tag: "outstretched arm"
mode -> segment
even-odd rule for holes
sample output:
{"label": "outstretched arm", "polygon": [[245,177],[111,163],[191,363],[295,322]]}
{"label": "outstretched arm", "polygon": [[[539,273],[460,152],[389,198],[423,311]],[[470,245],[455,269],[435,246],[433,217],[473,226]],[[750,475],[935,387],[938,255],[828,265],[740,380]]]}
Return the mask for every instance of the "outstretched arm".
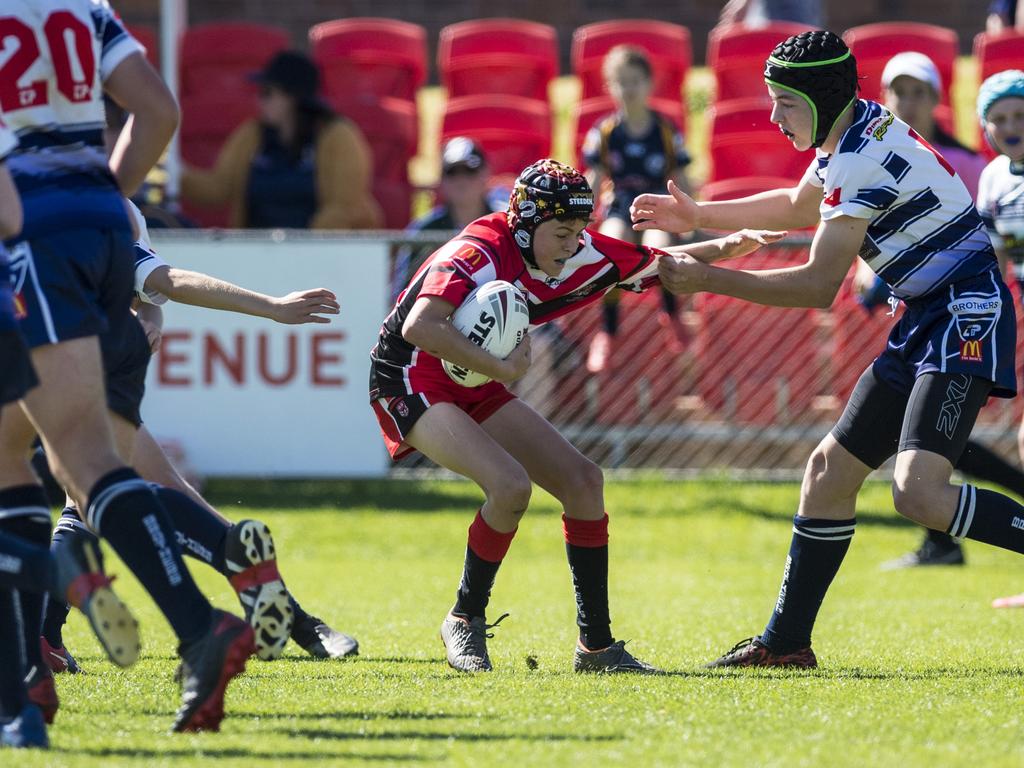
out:
{"label": "outstretched arm", "polygon": [[658,249],[675,256],[688,256],[706,264],[711,264],[718,261],[744,256],[757,250],[762,246],[777,242],[785,237],[788,233],[784,231],[776,231],[744,229],[721,238],[695,243]]}
{"label": "outstretched arm", "polygon": [[192,305],[268,318],[284,324],[327,323],[331,320],[321,315],[339,315],[340,308],[334,293],[324,288],[294,292],[282,297],[273,297],[258,293],[202,273],[168,267],[159,267],[146,278],[145,290],[158,292],[177,302]]}
{"label": "outstretched arm", "polygon": [[734,270],[711,266],[687,256],[671,256],[660,259],[659,270],[662,282],[670,292],[681,294],[703,291],[726,295],[761,304],[784,307],[811,307],[826,308],[830,306],[863,242],[869,220],[847,216],[840,216],[822,223],[815,234],[808,262],[796,267],[756,271]]}
{"label": "outstretched arm", "polygon": [[668,195],[643,194],[637,197],[630,208],[634,230],[658,229],[670,232],[684,233],[699,229],[737,230],[747,227],[758,229],[779,230],[795,229],[815,225],[819,220],[818,208],[821,202],[821,190],[805,181],[792,188],[773,190],[734,200],[698,203],[680,189],[673,181],[668,182]]}

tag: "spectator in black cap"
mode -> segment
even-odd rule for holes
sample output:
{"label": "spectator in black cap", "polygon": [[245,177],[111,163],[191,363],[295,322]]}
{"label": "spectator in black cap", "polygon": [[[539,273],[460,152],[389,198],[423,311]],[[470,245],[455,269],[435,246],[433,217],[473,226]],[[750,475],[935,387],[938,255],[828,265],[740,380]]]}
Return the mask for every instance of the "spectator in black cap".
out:
{"label": "spectator in black cap", "polygon": [[252,79],[260,85],[260,118],[243,123],[229,136],[212,170],[186,169],[182,179],[182,196],[197,205],[230,205],[229,225],[236,227],[268,228],[360,229],[381,226],[381,211],[371,194],[371,154],[364,138],[353,122],[338,117],[319,95],[320,79],[316,65],[302,53],[287,50],[276,55]]}
{"label": "spectator in black cap", "polygon": [[[460,230],[477,218],[506,208],[508,193],[488,194],[490,172],[484,153],[477,143],[466,137],[456,137],[449,140],[442,149],[441,180],[437,191],[438,205],[424,216],[413,221],[407,228],[407,233]],[[423,261],[435,248],[428,245],[421,247],[407,247],[400,250],[396,258],[392,284],[394,298],[403,289]]]}

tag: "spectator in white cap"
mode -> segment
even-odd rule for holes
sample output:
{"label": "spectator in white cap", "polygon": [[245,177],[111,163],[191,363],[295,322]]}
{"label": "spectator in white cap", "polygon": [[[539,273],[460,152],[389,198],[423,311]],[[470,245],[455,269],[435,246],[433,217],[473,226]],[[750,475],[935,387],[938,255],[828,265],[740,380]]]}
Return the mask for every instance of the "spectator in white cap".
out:
{"label": "spectator in white cap", "polygon": [[977,197],[979,177],[986,164],[985,159],[961,143],[938,124],[935,114],[943,87],[940,73],[932,60],[924,54],[916,52],[905,52],[896,55],[886,64],[882,76],[882,84],[886,106],[899,118],[910,125],[921,137],[932,145],[953,166],[973,198]]}

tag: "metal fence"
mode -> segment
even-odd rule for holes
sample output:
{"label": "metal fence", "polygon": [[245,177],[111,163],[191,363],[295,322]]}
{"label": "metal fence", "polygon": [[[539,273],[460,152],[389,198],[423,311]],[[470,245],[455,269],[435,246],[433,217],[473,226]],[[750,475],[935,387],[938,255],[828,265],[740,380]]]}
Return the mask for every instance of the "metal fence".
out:
{"label": "metal fence", "polygon": [[[585,364],[588,346],[601,326],[602,309],[599,302],[532,333],[534,366],[513,389],[549,420],[586,455],[610,470],[668,470],[679,473],[740,472],[746,477],[792,477],[800,472],[811,450],[835,422],[861,373],[883,348],[894,321],[886,304],[869,312],[855,297],[849,277],[830,310],[769,308],[711,294],[698,294],[681,303],[679,314],[687,333],[682,353],[671,352],[658,290],[621,296],[619,328],[608,367],[599,374],[588,373]],[[974,435],[1008,456],[1016,456],[1015,435],[1022,411],[1018,400],[994,400],[984,409]],[[796,237],[730,264],[736,267],[759,268],[800,264],[807,258],[809,239]],[[417,454],[400,463],[399,468],[427,468],[433,464]],[[438,238],[420,237],[417,244],[444,240],[441,232]]]}

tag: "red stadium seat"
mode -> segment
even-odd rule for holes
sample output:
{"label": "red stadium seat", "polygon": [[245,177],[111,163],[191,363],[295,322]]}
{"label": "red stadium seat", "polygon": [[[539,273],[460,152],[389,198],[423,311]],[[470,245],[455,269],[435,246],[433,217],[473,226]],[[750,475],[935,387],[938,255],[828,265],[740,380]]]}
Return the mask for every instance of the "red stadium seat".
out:
{"label": "red stadium seat", "polygon": [[931,58],[941,75],[943,88],[941,103],[949,105],[951,86],[956,58],[959,52],[958,34],[953,30],[934,25],[912,22],[887,22],[859,26],[848,29],[843,35],[844,40],[850,48],[857,62],[857,69],[860,76],[861,97],[877,101],[881,99],[881,76],[886,63],[898,53],[909,51],[919,52]]}
{"label": "red stadium seat", "polygon": [[980,79],[983,81],[993,74],[1008,69],[1024,69],[1024,32],[1008,30],[997,34],[980,33],[974,38],[973,49],[980,71]]}
{"label": "red stadium seat", "polygon": [[[183,96],[181,103],[181,120],[180,137],[182,158],[191,165],[201,168],[209,168],[214,165],[225,141],[238,126],[247,120],[259,116],[259,107],[255,97],[245,92],[229,92],[222,93],[203,93]],[[227,221],[227,210],[202,208],[184,204],[185,213],[203,226],[225,226]]]}
{"label": "red stadium seat", "polygon": [[372,192],[374,197],[382,209],[384,216],[384,227],[388,229],[405,229],[411,221],[411,210],[412,188],[408,182],[376,178],[374,182]]}
{"label": "red stadium seat", "polygon": [[496,95],[492,96],[466,96],[448,101],[443,119],[440,138],[442,142],[459,135],[467,136],[478,142],[486,154],[493,174],[517,174],[525,167],[550,154],[551,136],[551,116],[547,103],[521,97]]}
{"label": "red stadium seat", "polygon": [[416,91],[426,81],[426,30],[418,25],[393,19],[375,18],[351,18],[317,24],[309,29],[312,56],[323,72],[325,92],[333,99],[346,99],[362,94],[393,97],[415,102]]}
{"label": "red stadium seat", "polygon": [[290,39],[286,30],[272,26],[248,23],[210,23],[187,28],[182,40],[180,63],[182,97],[202,93],[228,94],[248,90],[255,94],[255,86],[248,81],[248,75],[261,69],[272,55],[290,47]]}
{"label": "red stadium seat", "polygon": [[766,91],[763,76],[765,61],[777,44],[791,36],[811,28],[804,25],[786,22],[777,22],[760,29],[751,29],[742,24],[735,24],[715,27],[708,36],[707,65],[715,75],[717,84],[716,101],[724,101],[738,98],[765,97]]}
{"label": "red stadium seat", "polygon": [[417,152],[418,128],[416,107],[408,101],[387,97],[378,98],[364,96],[357,98],[335,101],[334,106],[340,114],[352,120],[360,129],[369,144],[373,154],[374,177],[379,180],[408,183],[408,163]]}
{"label": "red stadium seat", "polygon": [[417,151],[418,135],[418,123],[415,105],[401,98],[362,96],[334,102],[334,106],[340,114],[350,119],[359,127],[371,149],[373,160],[373,194],[384,212],[384,226],[390,229],[404,229],[410,221],[412,189],[408,179],[408,164]]}
{"label": "red stadium seat", "polygon": [[771,103],[766,99],[748,98],[718,103],[710,109],[709,133],[712,170],[709,181],[713,182],[740,176],[777,176],[799,180],[813,158],[813,152],[798,152],[770,121]]}
{"label": "red stadium seat", "polygon": [[[587,133],[600,118],[615,111],[616,107],[610,96],[605,95],[596,97],[578,102],[574,108],[575,140],[574,147],[579,168],[584,168],[584,164],[581,151],[583,143]],[[675,101],[664,99],[652,98],[649,105],[652,109],[673,120],[681,130],[685,130],[685,118],[684,109],[681,101]]]}
{"label": "red stadium seat", "polygon": [[158,37],[155,29],[147,25],[126,25],[129,33],[141,44],[146,48],[146,57],[150,64],[159,70],[160,66],[159,49]]}
{"label": "red stadium seat", "polygon": [[763,176],[746,176],[726,179],[706,184],[700,189],[700,200],[709,202],[735,199],[775,189],[793,187],[794,180],[785,177]]}
{"label": "red stadium seat", "polygon": [[692,63],[690,33],[686,27],[662,21],[625,19],[590,24],[577,28],[574,33],[571,54],[572,69],[582,82],[582,100],[606,94],[602,66],[605,55],[615,46],[626,44],[644,50],[650,59],[654,76],[653,96],[680,102],[685,76]]}
{"label": "red stadium seat", "polygon": [[444,27],[439,35],[438,68],[442,83],[447,89],[449,98],[480,94],[507,94],[532,98],[544,101],[548,100],[548,83],[556,76],[558,68],[557,32],[549,25],[514,19],[487,19],[461,22]]}
{"label": "red stadium seat", "polygon": [[[827,344],[821,339],[822,327],[816,310],[767,307],[724,296],[702,293],[695,296],[694,305],[701,319],[697,348],[699,374],[697,388],[706,406],[730,421],[754,424],[787,423],[814,418],[813,407],[816,398],[829,392]],[[795,265],[806,261],[806,253],[764,250],[729,263],[730,268],[762,269]]]}

